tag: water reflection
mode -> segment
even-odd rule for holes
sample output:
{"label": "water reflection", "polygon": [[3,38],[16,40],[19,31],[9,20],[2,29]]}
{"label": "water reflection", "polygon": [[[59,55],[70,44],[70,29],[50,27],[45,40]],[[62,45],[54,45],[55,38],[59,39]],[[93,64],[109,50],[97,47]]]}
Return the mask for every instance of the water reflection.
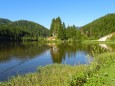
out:
{"label": "water reflection", "polygon": [[112,48],[106,44],[99,44],[100,47],[101,45],[101,47],[110,51],[112,51]]}
{"label": "water reflection", "polygon": [[19,42],[15,43],[9,43],[5,42],[7,43],[0,43],[0,62],[8,61],[9,60],[16,57],[16,58],[21,60],[26,59],[30,59],[36,56],[37,55],[41,54],[48,49],[50,48],[46,45],[39,43],[34,42],[32,43],[33,42],[29,43],[17,43]]}
{"label": "water reflection", "polygon": [[16,42],[18,43],[0,43],[0,81],[5,80],[7,80],[10,76],[18,74],[24,74],[29,72],[33,72],[36,71],[37,67],[40,66],[44,66],[48,64],[57,63],[68,64],[73,65],[84,64],[88,64],[94,59],[92,58],[94,53],[99,54],[107,51],[107,50],[101,47],[100,48],[98,44],[96,45],[80,44],[74,43],[76,44],[71,43],[67,43],[57,44],[54,43],[46,44],[35,42],[25,42],[27,43],[20,42],[22,43]]}

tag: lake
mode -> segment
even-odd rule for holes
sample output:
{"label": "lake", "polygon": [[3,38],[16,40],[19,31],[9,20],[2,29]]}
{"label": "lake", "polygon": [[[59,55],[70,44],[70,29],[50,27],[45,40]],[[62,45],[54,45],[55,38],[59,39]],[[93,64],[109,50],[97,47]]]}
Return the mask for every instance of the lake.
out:
{"label": "lake", "polygon": [[111,51],[111,47],[106,46],[106,44],[89,44],[65,43],[60,44],[50,43],[45,44],[36,42],[22,42],[10,43],[4,42],[6,43],[0,43],[0,81],[4,81],[11,77],[12,76],[16,76],[17,74],[21,74],[21,75],[32,72],[35,72],[39,66],[44,66],[50,64],[58,63],[59,64],[66,64],[70,65],[89,64],[94,60],[93,55],[94,53],[99,54],[104,52],[108,50]]}

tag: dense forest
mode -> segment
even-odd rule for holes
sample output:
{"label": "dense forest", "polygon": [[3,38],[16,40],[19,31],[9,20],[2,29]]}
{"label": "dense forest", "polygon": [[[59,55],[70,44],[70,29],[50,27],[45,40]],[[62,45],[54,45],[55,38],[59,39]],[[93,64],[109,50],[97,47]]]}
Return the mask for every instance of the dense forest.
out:
{"label": "dense forest", "polygon": [[80,40],[78,41],[83,40],[81,39],[86,37],[83,35],[81,35],[80,29],[78,29],[75,25],[71,26],[67,26],[67,28],[64,22],[62,22],[60,17],[58,17],[53,19],[52,20],[52,21],[50,29],[50,36],[53,36],[59,38],[57,39],[66,40],[71,40],[69,39],[76,40]]}
{"label": "dense forest", "polygon": [[84,34],[88,36],[86,37],[89,37],[91,39],[98,39],[102,37],[111,33],[115,32],[115,14],[110,14],[106,15],[98,19],[97,19],[90,23],[80,28],[80,29],[83,35]]}
{"label": "dense forest", "polygon": [[7,40],[13,41],[28,40],[38,40],[40,36],[41,37],[45,37],[49,36],[49,30],[43,26],[41,25],[30,21],[24,20],[15,21],[13,22],[7,19],[4,19],[0,18],[0,40],[9,41]]}

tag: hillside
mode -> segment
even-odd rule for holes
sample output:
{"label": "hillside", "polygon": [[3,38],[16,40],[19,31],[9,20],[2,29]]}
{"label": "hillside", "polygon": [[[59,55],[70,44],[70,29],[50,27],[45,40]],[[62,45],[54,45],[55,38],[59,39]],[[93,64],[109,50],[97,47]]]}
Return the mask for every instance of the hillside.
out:
{"label": "hillside", "polygon": [[28,31],[31,35],[32,36],[41,36],[45,37],[49,35],[49,30],[43,26],[34,22],[25,20],[18,20],[20,21],[16,21],[11,24],[12,27],[12,25],[15,26],[20,27],[22,29]]}
{"label": "hillside", "polygon": [[13,22],[7,19],[0,18],[0,25],[3,24],[8,24]]}
{"label": "hillside", "polygon": [[115,32],[113,32],[112,34],[111,32],[111,37],[106,40],[110,41],[115,41]]}
{"label": "hillside", "polygon": [[98,41],[111,41],[115,40],[115,32],[112,33],[100,38]]}
{"label": "hillside", "polygon": [[7,19],[2,19],[1,17],[0,22],[0,40],[7,40],[5,41],[10,40],[16,41],[14,40],[20,40],[25,37],[31,38],[34,37],[34,38],[45,37],[49,35],[49,30],[43,26],[34,22],[30,21],[24,20],[15,21],[13,22]]}
{"label": "hillside", "polygon": [[80,28],[80,29],[83,35],[84,34],[88,36],[86,37],[89,37],[91,39],[98,39],[113,32],[115,32],[115,14],[109,14],[104,16],[100,18],[99,18],[88,24]]}

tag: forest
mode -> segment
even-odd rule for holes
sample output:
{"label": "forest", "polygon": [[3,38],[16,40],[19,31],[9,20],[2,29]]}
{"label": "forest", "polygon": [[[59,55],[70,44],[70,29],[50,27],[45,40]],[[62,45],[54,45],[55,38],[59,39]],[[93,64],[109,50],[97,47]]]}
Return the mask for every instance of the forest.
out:
{"label": "forest", "polygon": [[84,34],[90,39],[98,39],[104,36],[112,33],[115,32],[115,14],[108,14],[104,16],[99,18],[88,24],[83,26],[83,27],[80,28],[82,34]]}
{"label": "forest", "polygon": [[50,36],[52,36],[56,37],[61,40],[74,40],[81,41],[82,39],[86,39],[85,35],[83,34],[81,34],[80,29],[75,26],[76,25],[70,26],[68,24],[67,28],[64,22],[63,23],[60,17],[58,17],[53,19],[52,20],[52,21],[50,29]]}
{"label": "forest", "polygon": [[0,18],[0,40],[9,41],[14,41],[29,40],[38,40],[39,37],[45,37],[49,36],[49,30],[43,26],[39,24],[29,21],[25,20],[14,21],[14,22],[7,19]]}

